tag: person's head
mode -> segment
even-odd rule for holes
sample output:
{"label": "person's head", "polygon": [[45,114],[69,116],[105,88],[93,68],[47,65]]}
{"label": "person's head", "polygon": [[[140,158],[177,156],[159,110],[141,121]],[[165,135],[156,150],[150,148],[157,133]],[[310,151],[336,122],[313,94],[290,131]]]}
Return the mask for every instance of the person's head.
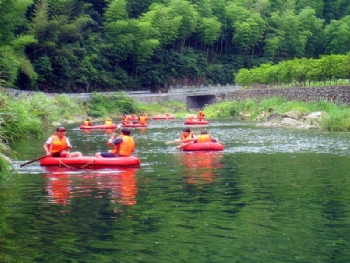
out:
{"label": "person's head", "polygon": [[202,131],[200,134],[202,135],[207,134],[209,133],[205,131]]}
{"label": "person's head", "polygon": [[58,127],[57,126],[56,132],[60,135],[64,135],[66,131],[66,129],[62,126]]}
{"label": "person's head", "polygon": [[111,121],[111,118],[106,118],[106,121]]}
{"label": "person's head", "polygon": [[184,128],[183,130],[184,134],[186,131],[186,133],[190,133],[191,132],[190,128]]}
{"label": "person's head", "polygon": [[131,130],[128,128],[123,128],[121,131],[123,135],[130,135],[131,134]]}
{"label": "person's head", "polygon": [[90,120],[89,116],[88,118],[86,118],[87,121],[91,121]]}

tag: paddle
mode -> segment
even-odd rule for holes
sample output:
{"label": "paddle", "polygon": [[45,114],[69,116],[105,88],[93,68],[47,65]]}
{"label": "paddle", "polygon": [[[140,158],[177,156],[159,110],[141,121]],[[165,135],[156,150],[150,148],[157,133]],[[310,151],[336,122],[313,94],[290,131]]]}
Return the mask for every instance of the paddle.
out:
{"label": "paddle", "polygon": [[[21,164],[20,167],[22,167],[29,164],[33,163],[33,162],[41,160],[43,158],[47,157],[47,155],[42,156],[35,159],[29,161]],[[60,151],[63,151],[67,149],[69,147],[66,148]]]}
{"label": "paddle", "polygon": [[177,139],[177,140],[165,142],[165,144],[170,144],[183,142],[179,139]]}
{"label": "paddle", "polygon": [[20,167],[22,167],[26,165],[30,164],[36,161],[38,161],[45,157],[48,157],[46,155],[44,156],[42,156],[35,159],[29,161],[21,164]]}

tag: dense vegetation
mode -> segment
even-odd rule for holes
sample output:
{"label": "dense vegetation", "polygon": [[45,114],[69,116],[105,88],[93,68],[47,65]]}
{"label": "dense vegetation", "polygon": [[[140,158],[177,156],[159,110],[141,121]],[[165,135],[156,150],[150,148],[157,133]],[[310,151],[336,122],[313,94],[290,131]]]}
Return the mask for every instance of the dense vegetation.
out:
{"label": "dense vegetation", "polygon": [[277,87],[281,87],[290,85],[311,86],[321,82],[325,83],[336,84],[339,80],[343,80],[347,81],[350,75],[350,52],[345,55],[333,55],[323,56],[319,59],[314,59],[312,58],[308,59],[304,58],[285,61],[275,64],[268,63],[251,69],[240,69],[236,76],[236,81],[242,85],[247,86],[259,85],[263,84]]}
{"label": "dense vegetation", "polygon": [[350,51],[350,2],[342,0],[325,1],[317,0],[289,0],[285,1],[265,0],[94,0],[0,0],[0,85],[49,92],[71,92],[116,91],[143,89],[156,90],[175,83],[192,84],[223,84],[235,82],[234,75],[241,68],[249,69],[269,62],[275,64],[287,60],[298,58],[318,59],[320,55],[345,54]]}

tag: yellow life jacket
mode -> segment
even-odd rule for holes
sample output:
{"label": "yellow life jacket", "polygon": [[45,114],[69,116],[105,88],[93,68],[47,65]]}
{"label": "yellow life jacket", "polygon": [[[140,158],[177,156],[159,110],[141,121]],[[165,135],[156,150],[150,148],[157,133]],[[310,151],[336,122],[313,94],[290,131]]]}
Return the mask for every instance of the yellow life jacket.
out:
{"label": "yellow life jacket", "polygon": [[200,142],[211,142],[211,138],[209,134],[201,134],[203,135],[198,135],[197,140],[198,144]]}

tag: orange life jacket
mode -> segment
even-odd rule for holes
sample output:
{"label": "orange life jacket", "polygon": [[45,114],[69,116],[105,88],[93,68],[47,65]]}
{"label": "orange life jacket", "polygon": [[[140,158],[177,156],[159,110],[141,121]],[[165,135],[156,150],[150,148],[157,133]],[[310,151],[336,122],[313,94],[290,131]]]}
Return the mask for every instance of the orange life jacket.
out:
{"label": "orange life jacket", "polygon": [[124,125],[129,124],[129,118],[127,116],[123,116],[122,119],[122,124]]}
{"label": "orange life jacket", "polygon": [[197,142],[211,142],[211,138],[209,134],[201,134],[203,135],[198,135],[197,140]]}
{"label": "orange life jacket", "polygon": [[144,116],[140,116],[139,119],[139,123],[142,124],[146,124],[146,117]]}
{"label": "orange life jacket", "polygon": [[193,116],[189,116],[188,119],[189,121],[193,121]]}
{"label": "orange life jacket", "polygon": [[83,124],[83,125],[87,126],[91,126],[91,122],[87,120],[85,120]]}
{"label": "orange life jacket", "polygon": [[112,125],[112,121],[110,121],[106,120],[105,123],[105,125]]}
{"label": "orange life jacket", "polygon": [[197,117],[199,120],[203,120],[204,118],[204,114],[202,113],[198,113]]}
{"label": "orange life jacket", "polygon": [[187,136],[184,135],[184,133],[182,134],[181,139],[182,141],[193,138],[194,136],[193,132],[190,132],[190,134],[189,132]]}
{"label": "orange life jacket", "polygon": [[135,143],[132,137],[123,135],[118,136],[121,137],[123,140],[123,142],[114,146],[114,148],[112,151],[113,154],[117,154],[121,156],[130,156],[133,152],[135,147]]}
{"label": "orange life jacket", "polygon": [[65,136],[61,139],[56,135],[52,135],[52,142],[50,151],[52,154],[57,152],[65,150],[67,147],[67,141]]}

